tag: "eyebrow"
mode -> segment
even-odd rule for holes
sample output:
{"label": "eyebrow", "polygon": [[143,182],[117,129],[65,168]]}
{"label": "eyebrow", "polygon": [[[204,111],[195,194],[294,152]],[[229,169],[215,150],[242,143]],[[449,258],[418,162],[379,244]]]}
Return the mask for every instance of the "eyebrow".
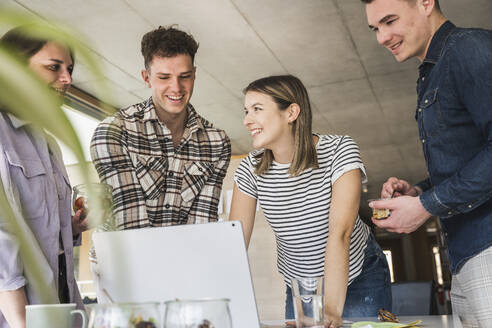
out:
{"label": "eyebrow", "polygon": [[[253,104],[248,107],[254,107],[258,105],[263,105],[261,103],[257,102]],[[245,109],[247,109],[246,105],[244,108]]]}
{"label": "eyebrow", "polygon": [[[178,75],[188,74],[190,74],[194,71],[190,70],[190,71],[182,72]],[[159,72],[155,74],[159,75],[171,75],[171,73],[169,73],[168,73]]]}
{"label": "eyebrow", "polygon": [[[383,17],[383,18],[379,20],[378,24],[380,24],[384,23],[393,18],[397,17],[398,16],[394,14],[390,14]],[[369,25],[370,30],[375,28],[375,26]]]}
{"label": "eyebrow", "polygon": [[52,58],[51,58],[48,60],[58,63],[62,64],[65,62],[63,61],[58,59]]}
{"label": "eyebrow", "polygon": [[[64,64],[64,61],[59,59],[53,58],[49,58],[49,60],[59,64]],[[73,65],[74,67],[73,63],[67,66],[70,67],[73,69]]]}

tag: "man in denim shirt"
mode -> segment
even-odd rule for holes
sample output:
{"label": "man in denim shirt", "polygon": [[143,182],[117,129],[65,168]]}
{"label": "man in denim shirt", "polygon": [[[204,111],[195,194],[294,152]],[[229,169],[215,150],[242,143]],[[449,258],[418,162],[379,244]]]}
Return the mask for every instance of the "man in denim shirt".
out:
{"label": "man in denim shirt", "polygon": [[451,296],[455,318],[460,318],[463,325],[468,327],[492,327],[492,220],[492,31],[477,29],[465,29],[456,27],[442,15],[437,0],[362,0],[365,4],[369,26],[376,33],[378,42],[393,53],[397,61],[401,62],[416,56],[421,62],[417,84],[418,101],[415,115],[429,174],[429,178],[412,187],[407,181],[392,177],[384,184],[381,193],[381,197],[402,196],[394,199],[370,203],[372,208],[389,208],[392,214],[385,220],[372,220],[379,227],[398,233],[409,233],[416,230],[432,216],[439,216],[448,244],[448,250],[453,274]]}

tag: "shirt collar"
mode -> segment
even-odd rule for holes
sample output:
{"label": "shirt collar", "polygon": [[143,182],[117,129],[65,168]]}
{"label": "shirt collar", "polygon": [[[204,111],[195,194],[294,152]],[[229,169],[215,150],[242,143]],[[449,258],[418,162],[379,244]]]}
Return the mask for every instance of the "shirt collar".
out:
{"label": "shirt collar", "polygon": [[451,21],[447,20],[446,22],[442,24],[440,28],[435,32],[432,38],[431,42],[427,51],[426,56],[423,62],[426,63],[431,63],[435,64],[441,56],[447,39],[451,33],[456,27]]}
{"label": "shirt collar", "polygon": [[204,129],[202,122],[199,118],[199,116],[192,105],[188,103],[188,116],[186,124],[186,128],[190,129],[191,132],[193,132],[200,129]]}
{"label": "shirt collar", "polygon": [[31,124],[31,122],[25,121],[21,119],[10,113],[7,113],[8,116],[11,122],[13,127],[17,129],[26,125]]}
{"label": "shirt collar", "polygon": [[145,121],[158,121],[158,119],[153,101],[152,102],[152,97],[151,97],[147,99],[147,100],[144,104],[143,112],[143,116],[142,120]]}
{"label": "shirt collar", "polygon": [[[186,128],[193,132],[199,129],[205,129],[201,121],[199,116],[192,105],[188,104],[187,108],[188,116],[185,124],[186,124],[185,128]],[[158,121],[158,118],[154,104],[151,96],[144,104],[143,121]]]}

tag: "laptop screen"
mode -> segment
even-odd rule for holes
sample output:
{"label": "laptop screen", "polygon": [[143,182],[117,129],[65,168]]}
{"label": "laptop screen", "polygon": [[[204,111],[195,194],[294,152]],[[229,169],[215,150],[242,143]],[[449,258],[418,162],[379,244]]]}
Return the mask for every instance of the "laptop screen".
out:
{"label": "laptop screen", "polygon": [[99,277],[97,294],[100,303],[107,299],[101,290],[105,289],[114,302],[131,302],[164,301],[178,299],[228,298],[234,328],[259,328],[259,322],[248,260],[241,225],[238,221],[225,222],[191,225],[184,225],[156,228],[149,228],[111,232],[98,232],[93,234],[93,240],[97,256]]}

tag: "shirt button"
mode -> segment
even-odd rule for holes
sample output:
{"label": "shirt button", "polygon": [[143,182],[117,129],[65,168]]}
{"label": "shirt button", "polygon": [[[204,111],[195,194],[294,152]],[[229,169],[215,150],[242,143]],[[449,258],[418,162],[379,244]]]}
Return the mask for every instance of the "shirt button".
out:
{"label": "shirt button", "polygon": [[198,168],[199,172],[202,172],[204,170],[202,168]]}
{"label": "shirt button", "polygon": [[425,143],[425,139],[422,139],[422,143]]}
{"label": "shirt button", "polygon": [[421,112],[422,110],[422,108],[418,108],[418,112]]}
{"label": "shirt button", "polygon": [[472,208],[472,205],[468,205],[468,208]]}
{"label": "shirt button", "polygon": [[426,105],[428,103],[428,99],[427,98],[424,102]]}
{"label": "shirt button", "polygon": [[169,176],[171,177],[175,174],[172,172],[173,171],[169,172]]}
{"label": "shirt button", "polygon": [[165,206],[166,209],[169,209],[170,207],[169,203],[168,205],[167,203]]}
{"label": "shirt button", "polygon": [[452,211],[450,211],[449,210],[448,215],[451,215],[452,213]]}

